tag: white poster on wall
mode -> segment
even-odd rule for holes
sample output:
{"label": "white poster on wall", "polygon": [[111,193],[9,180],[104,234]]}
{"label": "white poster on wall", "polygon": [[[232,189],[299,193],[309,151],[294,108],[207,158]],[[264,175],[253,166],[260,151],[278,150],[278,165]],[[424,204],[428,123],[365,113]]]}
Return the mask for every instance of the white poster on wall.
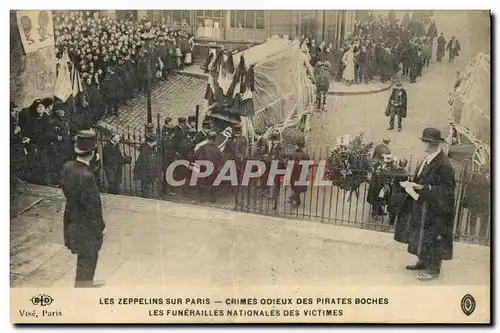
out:
{"label": "white poster on wall", "polygon": [[54,45],[54,36],[52,12],[48,10],[37,11],[35,10],[21,10],[16,12],[16,18],[24,50],[26,54],[32,53],[40,49]]}

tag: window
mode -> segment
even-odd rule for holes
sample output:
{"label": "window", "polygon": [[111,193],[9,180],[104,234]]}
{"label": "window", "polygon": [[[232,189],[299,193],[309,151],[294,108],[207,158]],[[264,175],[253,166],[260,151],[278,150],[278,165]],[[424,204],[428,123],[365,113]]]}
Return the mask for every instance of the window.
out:
{"label": "window", "polygon": [[231,16],[230,20],[232,28],[247,29],[264,29],[264,11],[240,11],[236,10],[231,12]]}
{"label": "window", "polygon": [[223,33],[223,28],[224,18],[222,10],[196,10],[196,33],[197,37],[204,38],[214,39],[218,40],[222,39]]}
{"label": "window", "polygon": [[165,25],[169,28],[174,29],[182,29],[186,31],[191,31],[191,24],[192,26],[191,17],[191,10],[164,10],[162,11],[153,11],[152,20],[155,22],[160,22]]}

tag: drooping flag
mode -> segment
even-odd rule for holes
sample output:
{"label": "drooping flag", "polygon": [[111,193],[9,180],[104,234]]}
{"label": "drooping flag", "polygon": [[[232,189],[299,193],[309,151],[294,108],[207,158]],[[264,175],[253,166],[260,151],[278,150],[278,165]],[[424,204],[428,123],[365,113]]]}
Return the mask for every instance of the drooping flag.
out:
{"label": "drooping flag", "polygon": [[73,65],[72,68],[72,76],[71,74],[72,80],[72,93],[73,97],[76,97],[79,93],[83,92],[83,88],[78,70],[77,71],[76,66]]}
{"label": "drooping flag", "polygon": [[69,58],[66,50],[64,50],[62,57],[58,61],[59,68],[57,77],[56,78],[55,85],[54,96],[58,98],[64,103],[72,94],[73,90],[70,71],[69,66]]}

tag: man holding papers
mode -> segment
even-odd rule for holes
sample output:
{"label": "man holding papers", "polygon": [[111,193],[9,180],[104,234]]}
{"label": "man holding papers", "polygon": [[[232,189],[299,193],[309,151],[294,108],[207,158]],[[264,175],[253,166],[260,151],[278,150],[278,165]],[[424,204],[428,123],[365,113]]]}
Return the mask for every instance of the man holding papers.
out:
{"label": "man holding papers", "polygon": [[[407,265],[406,269],[420,271],[416,278],[420,280],[431,280],[439,277],[442,260],[451,260],[453,249],[453,224],[455,180],[454,171],[451,164],[439,146],[442,141],[440,130],[433,128],[425,128],[421,139],[425,147],[426,156],[418,166],[413,177],[413,182],[401,182],[400,184],[408,194],[401,212],[408,215],[407,226],[396,228],[395,240],[408,244],[408,252],[417,256],[418,260],[415,264]],[[407,231],[407,237],[402,236],[397,233]],[[404,223],[403,219],[397,223]]]}

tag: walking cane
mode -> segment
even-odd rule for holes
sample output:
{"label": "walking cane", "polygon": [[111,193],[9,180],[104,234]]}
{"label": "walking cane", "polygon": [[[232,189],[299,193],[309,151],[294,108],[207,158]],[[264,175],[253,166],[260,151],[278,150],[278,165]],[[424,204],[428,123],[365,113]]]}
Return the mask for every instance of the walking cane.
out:
{"label": "walking cane", "polygon": [[423,244],[424,236],[424,230],[425,219],[427,212],[427,204],[425,201],[423,204],[422,211],[421,222],[420,233],[419,237],[418,248],[417,252],[419,259],[421,256],[421,252]]}

